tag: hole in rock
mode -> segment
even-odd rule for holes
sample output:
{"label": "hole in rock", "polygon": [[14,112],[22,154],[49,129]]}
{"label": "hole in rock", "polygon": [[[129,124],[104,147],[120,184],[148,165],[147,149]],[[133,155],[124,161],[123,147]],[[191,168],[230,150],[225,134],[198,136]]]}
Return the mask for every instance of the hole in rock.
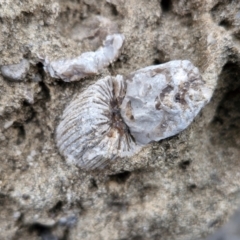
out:
{"label": "hole in rock", "polygon": [[163,12],[167,12],[171,10],[172,3],[171,0],[161,0],[161,7]]}
{"label": "hole in rock", "polygon": [[[236,155],[237,151],[240,157],[240,102],[240,67],[237,63],[228,62],[223,68],[219,81],[219,86],[216,90],[212,100],[219,99],[219,101],[215,115],[210,125],[211,135],[211,140],[214,145],[220,145],[227,155],[228,149],[231,153]],[[235,148],[235,150],[232,149]]]}
{"label": "hole in rock", "polygon": [[111,4],[107,3],[107,7],[108,5],[110,9],[113,16],[118,16],[118,14],[119,14],[115,5],[113,4]]}
{"label": "hole in rock", "polygon": [[190,160],[187,160],[183,161],[179,163],[179,167],[184,170],[186,170],[189,165],[190,165],[191,161]]}
{"label": "hole in rock", "polygon": [[224,20],[220,21],[219,26],[221,26],[227,29],[231,27],[231,23],[226,19],[222,19]]}
{"label": "hole in rock", "polygon": [[112,181],[114,181],[120,184],[125,183],[130,176],[131,174],[132,173],[128,171],[124,171],[124,172],[108,176],[110,177],[108,178]]}
{"label": "hole in rock", "polygon": [[55,215],[59,213],[60,212],[61,212],[63,206],[63,202],[62,201],[58,201],[55,206],[52,207],[49,211],[50,214],[54,214]]}
{"label": "hole in rock", "polygon": [[89,187],[91,190],[98,189],[98,186],[96,180],[93,178],[91,178],[90,181],[90,186]]}
{"label": "hole in rock", "polygon": [[41,82],[38,84],[40,85],[42,90],[40,94],[41,95],[41,99],[45,100],[43,101],[47,101],[51,100],[50,90],[49,89],[46,85],[45,83]]}

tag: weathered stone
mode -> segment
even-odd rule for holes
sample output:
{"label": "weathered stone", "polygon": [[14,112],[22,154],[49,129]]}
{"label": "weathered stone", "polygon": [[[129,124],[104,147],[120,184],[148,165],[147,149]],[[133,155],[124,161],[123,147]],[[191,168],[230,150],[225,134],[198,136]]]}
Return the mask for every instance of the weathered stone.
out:
{"label": "weathered stone", "polygon": [[14,81],[23,81],[25,78],[29,70],[30,64],[29,66],[29,61],[25,59],[23,59],[19,62],[21,63],[16,64],[1,66],[0,70],[1,70],[2,75],[9,80]]}

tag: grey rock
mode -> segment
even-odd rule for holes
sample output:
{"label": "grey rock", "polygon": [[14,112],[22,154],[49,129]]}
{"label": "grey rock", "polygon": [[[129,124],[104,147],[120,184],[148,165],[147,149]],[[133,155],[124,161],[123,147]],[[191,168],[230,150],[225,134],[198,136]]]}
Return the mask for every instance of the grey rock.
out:
{"label": "grey rock", "polygon": [[210,99],[212,95],[212,91],[205,83],[200,74],[198,69],[188,60],[175,60],[167,63],[155,66],[151,66],[144,68],[132,73],[126,78],[127,84],[127,91],[121,107],[121,113],[123,118],[136,142],[140,144],[146,144],[153,141],[157,141],[177,134],[187,128],[202,108]]}
{"label": "grey rock", "polygon": [[240,210],[239,208],[231,218],[228,223],[223,226],[222,228],[217,231],[212,235],[206,238],[206,240],[240,240]]}
{"label": "grey rock", "polygon": [[29,62],[27,59],[23,59],[17,64],[7,65],[1,66],[1,72],[4,77],[9,80],[14,81],[23,81],[25,78],[28,72],[30,65],[29,66]]}

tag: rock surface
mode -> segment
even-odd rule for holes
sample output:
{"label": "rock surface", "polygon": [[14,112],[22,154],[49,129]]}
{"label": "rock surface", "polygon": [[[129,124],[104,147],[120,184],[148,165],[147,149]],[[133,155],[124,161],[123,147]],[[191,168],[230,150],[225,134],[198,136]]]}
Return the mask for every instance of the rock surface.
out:
{"label": "rock surface", "polygon": [[[145,0],[30,0],[20,4],[13,0],[5,0],[0,9],[0,44],[0,66],[17,64],[23,59],[27,59],[31,65],[23,82],[10,82],[0,74],[0,230],[0,239],[149,239],[180,240],[203,239],[223,225],[238,207],[240,195],[240,108],[240,65],[240,20],[239,16],[240,8],[238,1],[206,0],[151,0],[147,5]],[[210,102],[200,113],[188,129],[176,136],[151,144],[129,160],[124,159],[103,171],[90,173],[73,166],[68,166],[60,154],[55,144],[55,130],[63,110],[73,97],[101,77],[120,74],[125,75],[138,69],[176,59],[187,59],[197,66],[204,80],[215,92]],[[125,37],[125,43],[121,54],[115,63],[94,76],[79,82],[65,83],[46,75],[38,56],[49,56],[50,60],[75,58],[85,52],[96,51],[105,32],[101,26],[95,36],[77,37],[74,29],[84,27],[87,20],[101,15],[118,25],[118,29]]]}

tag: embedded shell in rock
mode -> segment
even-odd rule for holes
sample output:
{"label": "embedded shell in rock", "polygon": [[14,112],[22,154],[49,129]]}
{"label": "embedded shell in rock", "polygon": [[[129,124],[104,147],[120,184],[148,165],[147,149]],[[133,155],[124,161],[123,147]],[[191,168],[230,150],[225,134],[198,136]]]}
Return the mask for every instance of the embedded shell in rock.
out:
{"label": "embedded shell in rock", "polygon": [[106,165],[108,160],[113,160],[119,157],[131,156],[140,150],[140,146],[136,145],[132,137],[129,132],[128,128],[123,121],[120,114],[120,106],[125,93],[125,85],[122,76],[119,75],[115,77],[107,77],[98,81],[87,89],[68,105],[63,113],[62,120],[57,128],[56,135],[57,145],[62,155],[64,155],[68,163],[74,163],[83,168],[89,169],[100,168]]}
{"label": "embedded shell in rock", "polygon": [[146,144],[153,141],[157,141],[177,134],[189,126],[189,125],[202,108],[211,98],[212,92],[206,85],[201,76],[198,69],[189,60],[175,60],[161,65],[151,66],[141,69],[133,73],[126,78],[127,88],[126,94],[121,107],[121,114],[125,122],[128,126],[132,135],[138,144]]}
{"label": "embedded shell in rock", "polygon": [[202,108],[210,99],[212,93],[200,76],[198,69],[190,62],[186,60],[176,60],[160,65],[152,66],[141,69],[125,77],[118,75],[115,77],[107,77],[98,81],[82,93],[68,105],[64,111],[61,122],[57,128],[56,135],[57,145],[61,153],[69,163],[74,163],[82,168],[89,169],[101,168],[108,164],[110,160],[114,160],[118,158],[129,157],[137,153],[145,145],[153,141],[157,141],[174,135],[185,129],[192,121]]}
{"label": "embedded shell in rock", "polygon": [[105,40],[102,47],[100,47],[97,51],[93,52],[86,52],[75,58],[71,59],[65,59],[53,61],[50,62],[47,58],[43,61],[44,67],[45,72],[47,72],[54,78],[59,78],[66,82],[77,81],[85,77],[92,75],[98,74],[102,69],[110,64],[116,60],[120,54],[124,41],[124,35],[115,33],[117,34],[108,35]]}

